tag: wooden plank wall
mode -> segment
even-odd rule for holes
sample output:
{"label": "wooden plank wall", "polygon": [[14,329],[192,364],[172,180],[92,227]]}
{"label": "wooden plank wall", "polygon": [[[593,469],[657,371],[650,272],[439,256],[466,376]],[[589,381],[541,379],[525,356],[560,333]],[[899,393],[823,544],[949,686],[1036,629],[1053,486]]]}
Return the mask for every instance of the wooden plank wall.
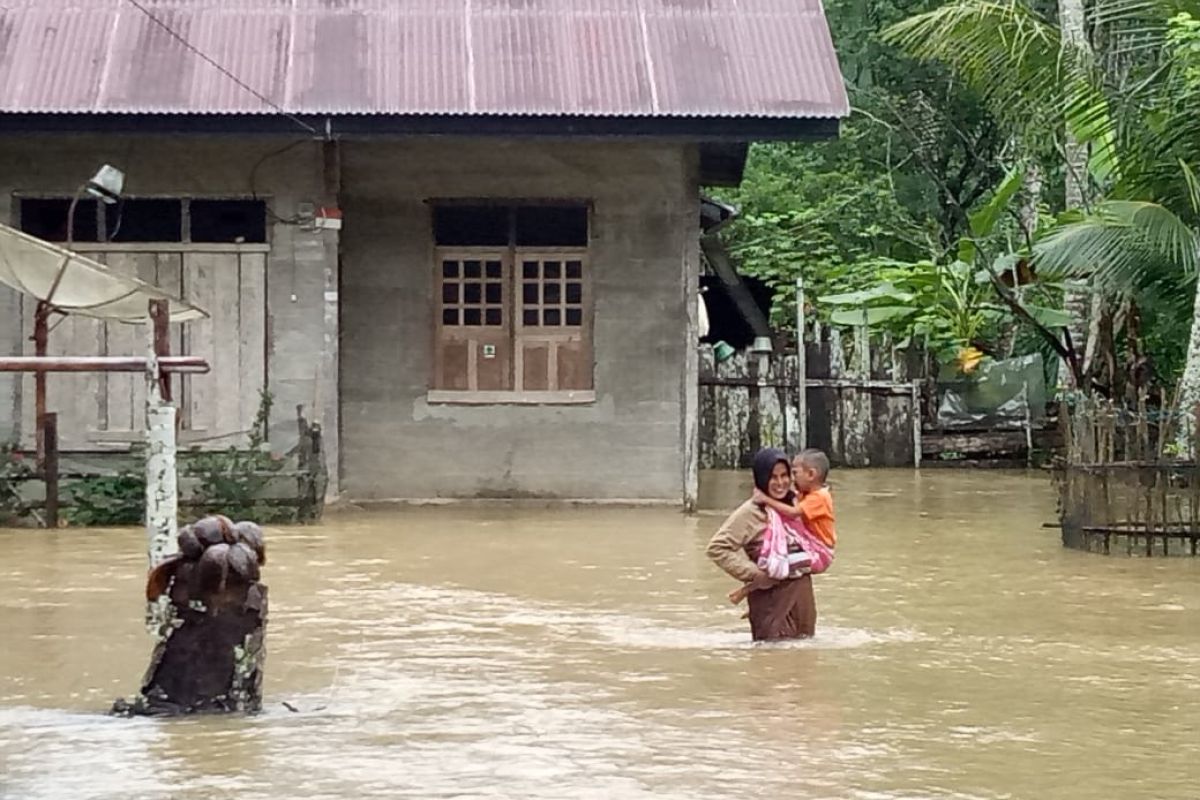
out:
{"label": "wooden plank wall", "polygon": [[[181,296],[209,312],[211,318],[197,322],[172,325],[171,341],[173,353],[206,357],[213,369],[207,375],[175,377],[175,402],[180,411],[180,443],[215,449],[245,442],[259,404],[259,395],[266,382],[266,252],[180,250],[157,252],[146,249],[92,252],[79,249],[119,273],[132,275]],[[142,375],[114,373],[106,374],[51,374],[48,379],[47,409],[59,413],[60,449],[71,451],[122,448],[141,438],[144,427],[145,384]],[[49,355],[143,355],[147,350],[147,328],[69,315],[51,330]],[[34,378],[27,374],[22,394],[21,439],[26,448],[34,445]],[[32,331],[32,318],[22,321],[23,330]],[[33,355],[33,342],[25,341],[25,354]]]}

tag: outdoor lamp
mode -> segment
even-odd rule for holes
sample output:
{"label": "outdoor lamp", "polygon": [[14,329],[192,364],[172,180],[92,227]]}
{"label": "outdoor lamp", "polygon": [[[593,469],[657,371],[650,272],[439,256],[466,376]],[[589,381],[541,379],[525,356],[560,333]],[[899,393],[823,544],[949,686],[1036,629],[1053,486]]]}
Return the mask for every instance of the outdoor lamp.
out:
{"label": "outdoor lamp", "polygon": [[773,346],[770,337],[763,336],[759,336],[755,338],[750,350],[754,354],[768,354],[773,352]]}
{"label": "outdoor lamp", "polygon": [[123,188],[124,178],[124,172],[110,165],[106,164],[99,169],[95,175],[85,186],[86,191],[106,204],[115,204],[118,200]]}

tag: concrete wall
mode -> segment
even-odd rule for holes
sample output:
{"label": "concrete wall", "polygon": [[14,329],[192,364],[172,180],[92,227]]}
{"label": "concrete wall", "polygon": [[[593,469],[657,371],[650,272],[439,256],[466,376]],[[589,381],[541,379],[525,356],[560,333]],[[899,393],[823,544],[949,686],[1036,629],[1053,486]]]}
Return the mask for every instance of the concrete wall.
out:
{"label": "concrete wall", "polygon": [[[366,499],[488,496],[681,500],[688,486],[685,442],[689,399],[688,356],[695,352],[688,327],[697,269],[697,188],[693,149],[679,144],[503,142],[443,139],[388,143],[350,142],[343,148],[342,316],[341,373],[344,494]],[[427,402],[432,346],[432,240],[428,199],[445,197],[588,198],[594,202],[590,253],[595,301],[595,403],[582,406],[460,406]]]}
{"label": "concrete wall", "polygon": [[[291,141],[264,138],[80,137],[0,138],[0,220],[12,223],[16,216],[13,192],[71,195],[104,162],[125,170],[128,195],[247,195],[251,193],[250,174],[258,163],[254,186],[260,196],[271,196],[271,209],[280,217],[291,218],[300,202],[321,203],[324,171],[320,142],[304,142],[282,153],[276,153]],[[276,399],[270,434],[274,449],[289,449],[296,440],[295,406],[304,404],[310,419],[319,418],[324,423],[333,477],[337,475],[337,443],[336,360],[323,353],[329,341],[336,347],[336,331],[326,331],[326,319],[336,319],[336,232],[307,232],[293,225],[275,224],[270,230],[272,249],[268,264],[268,298],[269,386]],[[0,352],[20,354],[24,335],[19,297],[0,286]],[[0,440],[11,440],[21,425],[34,423],[20,419],[21,380],[0,374]],[[27,390],[32,392],[32,379],[24,378]]]}

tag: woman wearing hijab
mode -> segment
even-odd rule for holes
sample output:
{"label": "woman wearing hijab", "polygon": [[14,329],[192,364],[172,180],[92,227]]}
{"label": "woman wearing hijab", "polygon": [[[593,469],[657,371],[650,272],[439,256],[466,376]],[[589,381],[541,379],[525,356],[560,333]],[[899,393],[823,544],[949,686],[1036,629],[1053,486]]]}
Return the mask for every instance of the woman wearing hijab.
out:
{"label": "woman wearing hijab", "polygon": [[[751,585],[752,590],[749,595],[749,617],[753,640],[760,641],[811,637],[815,633],[816,611],[811,575],[780,581],[772,580],[757,564],[759,552],[768,522],[766,509],[752,500],[748,500],[730,515],[708,544],[707,556],[735,579]],[[753,465],[754,484],[757,488],[774,499],[785,501],[793,491],[791,465],[785,453],[775,449],[763,449],[756,454]]]}

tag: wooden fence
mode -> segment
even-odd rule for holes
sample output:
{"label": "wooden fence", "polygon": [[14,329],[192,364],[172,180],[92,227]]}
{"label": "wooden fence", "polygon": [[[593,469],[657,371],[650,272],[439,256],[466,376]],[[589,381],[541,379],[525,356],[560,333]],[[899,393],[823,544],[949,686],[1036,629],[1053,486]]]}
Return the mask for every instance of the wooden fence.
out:
{"label": "wooden fence", "polygon": [[[271,458],[267,453],[255,455],[246,449],[231,448],[222,452],[180,451],[177,456],[180,519],[185,523],[208,513],[253,515],[260,522],[314,522],[322,517],[328,480],[321,427],[298,415],[299,441],[293,451]],[[124,453],[80,454],[64,455],[58,476],[61,486],[58,504],[67,519],[73,519],[73,511],[81,502],[112,511],[115,517],[129,516],[119,524],[134,524],[144,508],[144,456],[137,447]],[[0,470],[0,525],[25,524],[43,525],[47,499],[44,479],[31,469],[21,472]],[[31,454],[19,452],[15,454],[28,464],[33,461]]]}
{"label": "wooden fence", "polygon": [[1065,458],[1057,472],[1060,522],[1064,547],[1098,553],[1148,556],[1197,555],[1200,538],[1200,466],[1195,461],[1172,457],[1172,434],[1177,415],[1169,411],[1155,412],[1144,407],[1132,412],[1108,404],[1092,402],[1070,411],[1064,406],[1059,412],[1065,443]]}
{"label": "wooden fence", "polygon": [[919,351],[893,348],[886,338],[872,343],[858,328],[854,334],[817,325],[810,328],[805,345],[806,388],[801,402],[798,374],[799,353],[737,352],[719,360],[712,346],[702,346],[700,361],[700,466],[704,469],[728,469],[745,467],[758,447],[777,446],[793,451],[803,445],[824,449],[836,466],[920,466],[924,356]]}

